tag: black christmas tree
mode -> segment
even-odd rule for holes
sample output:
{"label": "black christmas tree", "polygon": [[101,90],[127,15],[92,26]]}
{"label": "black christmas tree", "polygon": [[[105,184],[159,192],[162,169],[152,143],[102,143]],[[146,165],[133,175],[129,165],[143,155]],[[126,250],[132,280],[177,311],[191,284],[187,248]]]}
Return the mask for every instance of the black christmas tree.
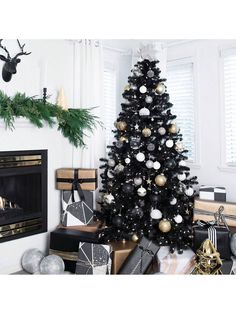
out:
{"label": "black christmas tree", "polygon": [[103,163],[100,168],[104,170],[101,176],[102,182],[100,210],[96,212],[96,217],[107,225],[102,232],[104,239],[111,240],[131,239],[136,242],[144,235],[161,245],[169,245],[172,252],[176,247],[180,254],[191,242],[191,232],[193,201],[194,192],[193,185],[197,183],[195,177],[190,178],[189,168],[186,166],[187,152],[183,147],[182,136],[175,122],[176,116],[172,114],[170,109],[172,105],[169,101],[169,95],[164,83],[166,79],[160,78],[160,70],[157,65],[159,61],[144,59],[136,64],[132,71],[132,75],[128,77],[128,83],[123,94],[125,101],[121,104],[122,110],[115,124],[114,136],[115,140],[109,148],[108,158],[100,159]]}

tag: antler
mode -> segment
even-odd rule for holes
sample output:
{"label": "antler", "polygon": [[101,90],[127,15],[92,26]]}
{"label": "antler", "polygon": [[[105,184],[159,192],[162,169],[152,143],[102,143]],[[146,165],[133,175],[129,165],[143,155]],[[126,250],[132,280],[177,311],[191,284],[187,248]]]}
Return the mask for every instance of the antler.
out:
{"label": "antler", "polygon": [[0,48],[2,48],[7,54],[7,59],[10,59],[10,55],[8,51],[5,46],[2,46],[2,40],[4,39],[0,39]]}
{"label": "antler", "polygon": [[19,40],[17,39],[18,44],[20,48],[21,52],[15,55],[17,56],[13,57],[16,58],[21,55],[28,55],[32,53],[30,52],[28,53],[23,51],[24,49],[25,44],[21,45]]}

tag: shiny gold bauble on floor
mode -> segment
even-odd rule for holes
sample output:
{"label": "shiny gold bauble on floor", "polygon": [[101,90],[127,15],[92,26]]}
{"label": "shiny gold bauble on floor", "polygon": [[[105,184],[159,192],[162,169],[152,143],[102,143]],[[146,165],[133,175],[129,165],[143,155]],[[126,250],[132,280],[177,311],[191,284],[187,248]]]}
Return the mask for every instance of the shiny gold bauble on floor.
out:
{"label": "shiny gold bauble on floor", "polygon": [[176,124],[171,124],[170,129],[169,127],[169,132],[173,134],[177,133],[178,132],[178,128]]}
{"label": "shiny gold bauble on floor", "polygon": [[167,179],[163,174],[159,174],[161,175],[157,175],[155,178],[155,181],[156,185],[160,186],[164,186],[166,183]]}
{"label": "shiny gold bauble on floor", "polygon": [[162,83],[158,83],[158,84],[155,89],[155,92],[160,95],[162,95],[165,91],[165,85]]}
{"label": "shiny gold bauble on floor", "polygon": [[161,232],[162,231],[164,233],[166,233],[170,231],[171,229],[171,224],[168,220],[164,219],[159,222],[159,226],[158,226]]}
{"label": "shiny gold bauble on floor", "polygon": [[124,131],[127,127],[127,123],[124,121],[119,121],[118,123],[117,121],[116,128],[119,130]]}
{"label": "shiny gold bauble on floor", "polygon": [[151,132],[152,133],[150,129],[148,128],[144,128],[142,131],[142,133],[144,137],[148,137],[151,136]]}
{"label": "shiny gold bauble on floor", "polygon": [[137,242],[139,239],[139,237],[135,234],[133,234],[131,239],[132,239],[133,242]]}

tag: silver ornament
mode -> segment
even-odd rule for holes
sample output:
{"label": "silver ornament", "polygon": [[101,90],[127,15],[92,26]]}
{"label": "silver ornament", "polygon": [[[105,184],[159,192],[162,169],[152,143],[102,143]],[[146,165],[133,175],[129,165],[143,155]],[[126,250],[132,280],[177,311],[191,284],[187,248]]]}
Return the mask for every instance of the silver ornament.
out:
{"label": "silver ornament", "polygon": [[147,150],[150,151],[154,151],[155,149],[155,145],[153,143],[149,143],[147,146]]}
{"label": "silver ornament", "polygon": [[156,170],[160,169],[161,165],[158,161],[155,161],[153,164],[153,168]]}
{"label": "silver ornament", "polygon": [[190,197],[191,196],[194,194],[194,191],[192,187],[188,187],[185,191],[185,194]]}
{"label": "silver ornament", "polygon": [[145,102],[149,104],[153,102],[153,98],[150,96],[146,96],[145,98]]}
{"label": "silver ornament", "polygon": [[110,167],[114,167],[116,163],[115,164],[115,160],[111,159],[108,160],[108,164]]}
{"label": "silver ornament", "polygon": [[63,259],[60,256],[56,255],[51,255],[47,256],[41,261],[39,269],[41,275],[42,274],[61,274],[64,272],[65,266]]}
{"label": "silver ornament", "polygon": [[170,139],[166,141],[166,146],[169,148],[173,147],[174,143],[172,139],[171,141]]}
{"label": "silver ornament", "polygon": [[154,71],[150,70],[147,72],[147,76],[150,78],[152,78],[154,75]]}
{"label": "silver ornament", "polygon": [[149,160],[147,160],[146,165],[147,168],[151,169],[153,166],[153,161]]}
{"label": "silver ornament", "polygon": [[107,204],[111,204],[114,200],[114,196],[111,194],[105,194],[103,200],[104,198],[104,200]]}
{"label": "silver ornament", "polygon": [[44,254],[39,250],[35,248],[33,249],[29,249],[26,251],[24,253],[21,260],[21,264],[23,269],[27,272],[32,274],[37,272],[38,274],[39,270],[39,267],[40,263],[44,257]]}
{"label": "silver ornament", "polygon": [[177,152],[182,152],[184,150],[184,146],[182,141],[178,141],[177,143],[176,141],[175,148]]}
{"label": "silver ornament", "polygon": [[160,127],[159,129],[158,127],[158,132],[160,135],[164,135],[166,133],[166,129],[164,127]]}
{"label": "silver ornament", "polygon": [[161,211],[157,209],[153,209],[150,214],[151,218],[154,219],[161,219],[162,217],[162,212]]}
{"label": "silver ornament", "polygon": [[179,166],[186,166],[186,161],[185,160],[181,160],[179,163]]}
{"label": "silver ornament", "polygon": [[109,170],[107,173],[108,178],[112,179],[113,178],[114,178],[113,172],[112,174]]}
{"label": "silver ornament", "polygon": [[158,83],[158,84],[155,89],[155,92],[160,95],[163,95],[161,94],[165,93],[165,85],[162,83]]}
{"label": "silver ornament", "polygon": [[131,159],[127,157],[126,159],[125,157],[125,163],[128,164],[129,164],[131,160],[129,160]]}
{"label": "silver ornament", "polygon": [[184,173],[182,174],[178,174],[177,177],[180,181],[184,181],[186,178],[186,174]]}
{"label": "silver ornament", "polygon": [[236,255],[236,233],[234,233],[233,235],[232,233],[230,244],[231,251],[235,257]]}
{"label": "silver ornament", "polygon": [[140,197],[144,197],[145,196],[147,192],[145,188],[141,187],[137,190],[137,192]]}
{"label": "silver ornament", "polygon": [[139,152],[136,156],[136,158],[139,162],[143,162],[145,159],[145,155],[143,153]]}
{"label": "silver ornament", "polygon": [[124,170],[124,166],[121,164],[119,164],[114,168],[115,172],[119,173],[123,171]]}
{"label": "silver ornament", "polygon": [[177,203],[177,199],[176,198],[172,198],[172,200],[170,202],[171,205],[175,205]]}
{"label": "silver ornament", "polygon": [[147,91],[147,90],[146,86],[142,85],[139,89],[140,93],[146,93]]}
{"label": "silver ornament", "polygon": [[131,85],[130,88],[134,90],[137,90],[137,86],[133,85]]}
{"label": "silver ornament", "polygon": [[150,114],[150,113],[149,109],[148,109],[144,107],[145,108],[140,109],[139,111],[139,115],[142,116],[149,116]]}
{"label": "silver ornament", "polygon": [[137,187],[138,186],[142,184],[142,178],[141,177],[138,177],[134,178],[134,183]]}
{"label": "silver ornament", "polygon": [[174,221],[177,223],[181,223],[183,220],[182,216],[178,214],[178,215],[174,217]]}

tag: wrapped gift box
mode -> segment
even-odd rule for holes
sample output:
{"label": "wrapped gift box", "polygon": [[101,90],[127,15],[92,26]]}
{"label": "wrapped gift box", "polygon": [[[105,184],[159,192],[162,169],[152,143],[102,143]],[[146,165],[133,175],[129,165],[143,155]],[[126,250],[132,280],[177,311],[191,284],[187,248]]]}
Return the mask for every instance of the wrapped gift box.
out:
{"label": "wrapped gift box", "polygon": [[71,191],[73,186],[73,184],[79,183],[82,190],[86,190],[91,191],[96,190],[97,186],[97,169],[86,169],[65,168],[61,168],[56,170],[56,188],[60,190],[64,190]]}
{"label": "wrapped gift box", "polygon": [[[61,205],[62,209],[61,216],[61,222],[64,226],[87,225],[93,221],[93,207],[94,201],[93,203],[94,197],[93,192],[89,191],[80,191],[80,193],[76,191],[61,191]],[[83,192],[82,197],[80,196]]]}
{"label": "wrapped gift box", "polygon": [[194,202],[194,214],[193,219],[194,221],[201,220],[206,221],[210,221],[214,220],[214,215],[219,209],[223,205],[224,209],[222,213],[226,220],[227,225],[229,226],[236,227],[236,203],[222,202],[211,201],[203,200],[196,198]]}
{"label": "wrapped gift box", "polygon": [[125,260],[122,265],[118,273],[121,274],[138,274],[153,273],[157,271],[157,260],[156,255],[159,249],[159,246],[150,240],[145,237],[143,237],[140,242],[132,251]]}
{"label": "wrapped gift box", "polygon": [[226,190],[224,187],[220,187],[206,186],[204,185],[200,187],[199,192],[199,198],[203,200],[209,200],[222,202],[226,202]]}
{"label": "wrapped gift box", "polygon": [[114,274],[118,274],[119,271],[124,262],[132,251],[136,246],[137,245],[135,242],[129,241],[121,242],[123,241],[118,241],[116,242],[112,242],[110,243],[112,248],[112,266],[111,273]]}
{"label": "wrapped gift box", "polygon": [[171,253],[170,254],[170,250],[169,246],[162,246],[158,252],[157,256],[158,258],[159,265],[159,269],[160,273],[173,275],[174,274],[190,274],[194,268],[195,264],[195,254],[190,248],[186,250],[184,250],[182,254],[178,254],[177,252]]}
{"label": "wrapped gift box", "polygon": [[77,226],[76,229],[59,228],[54,231],[50,233],[50,245],[49,254],[55,254],[59,256],[64,260],[65,266],[65,270],[70,272],[75,273],[76,268],[76,264],[78,257],[78,250],[80,242],[100,243],[100,240],[98,236],[97,230],[97,226]]}
{"label": "wrapped gift box", "polygon": [[103,275],[110,274],[111,272],[111,259],[110,255],[111,251],[111,246],[109,245],[89,243],[88,242],[84,242],[79,244],[78,258],[76,264],[76,272],[74,273],[81,275]]}

